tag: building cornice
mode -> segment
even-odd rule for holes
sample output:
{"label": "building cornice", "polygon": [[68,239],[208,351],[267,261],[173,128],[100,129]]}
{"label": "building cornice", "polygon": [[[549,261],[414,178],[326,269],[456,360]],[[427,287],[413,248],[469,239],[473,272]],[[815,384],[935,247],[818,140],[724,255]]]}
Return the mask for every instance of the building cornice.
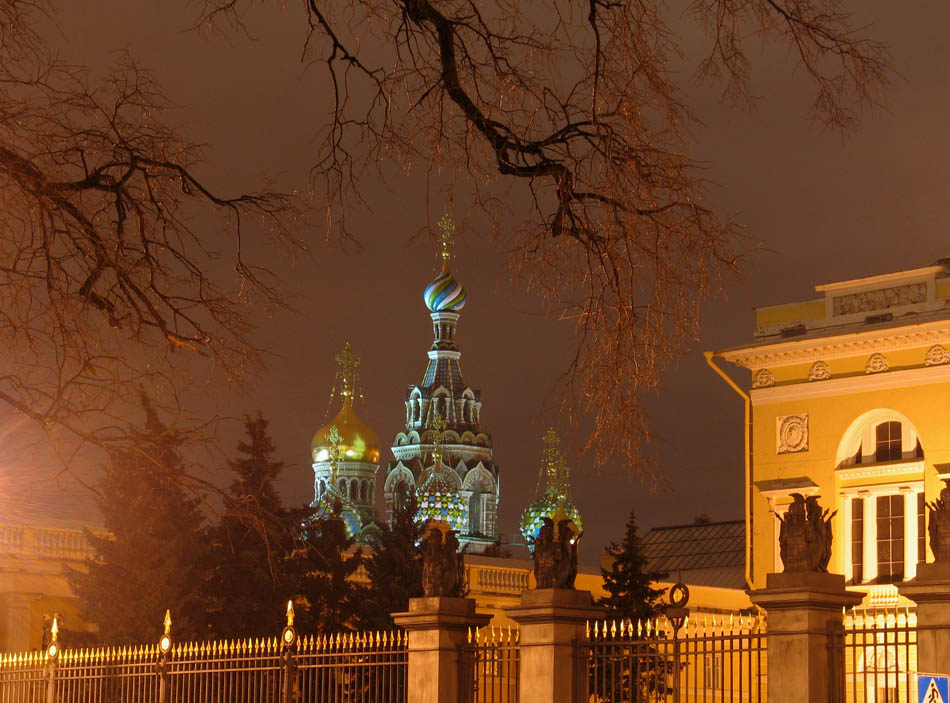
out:
{"label": "building cornice", "polygon": [[895,370],[873,374],[857,375],[812,382],[806,381],[791,384],[750,389],[750,396],[755,406],[791,401],[795,401],[854,393],[867,392],[941,383],[950,383],[950,365],[935,366]]}
{"label": "building cornice", "polygon": [[867,354],[931,346],[937,344],[950,344],[950,320],[945,319],[897,327],[821,337],[786,341],[719,352],[717,355],[734,364],[752,370],[763,368],[772,368],[832,359],[852,357]]}

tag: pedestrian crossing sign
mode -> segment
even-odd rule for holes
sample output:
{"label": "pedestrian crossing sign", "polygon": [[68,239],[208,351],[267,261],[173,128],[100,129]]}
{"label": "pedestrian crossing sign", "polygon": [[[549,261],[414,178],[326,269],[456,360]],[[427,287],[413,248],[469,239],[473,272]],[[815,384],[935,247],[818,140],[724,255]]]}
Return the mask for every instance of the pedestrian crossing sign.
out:
{"label": "pedestrian crossing sign", "polygon": [[950,676],[938,674],[932,674],[918,673],[915,675],[917,684],[918,703],[950,703]]}

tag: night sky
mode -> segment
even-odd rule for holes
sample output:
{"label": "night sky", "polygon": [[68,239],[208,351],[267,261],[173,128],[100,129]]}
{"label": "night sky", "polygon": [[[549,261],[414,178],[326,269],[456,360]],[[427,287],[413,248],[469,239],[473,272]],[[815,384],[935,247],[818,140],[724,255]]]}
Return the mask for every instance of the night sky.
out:
{"label": "night sky", "polygon": [[[689,356],[672,363],[651,406],[664,485],[654,492],[619,465],[594,474],[589,460],[571,453],[575,498],[586,522],[582,560],[592,563],[607,540],[620,537],[627,512],[635,508],[642,528],[689,522],[702,512],[718,520],[742,518],[742,407],[740,399],[706,367],[701,351],[738,345],[752,338],[753,307],[810,298],[815,284],[927,265],[947,254],[950,191],[950,48],[946,39],[950,4],[943,2],[899,3],[855,1],[857,25],[872,24],[870,34],[889,45],[896,72],[885,109],[866,116],[857,131],[844,135],[824,130],[808,118],[812,89],[782,51],[753,52],[753,88],[759,99],[754,109],[724,105],[715,86],[699,86],[690,76],[706,44],[700,33],[686,34],[681,72],[688,102],[704,123],[694,129],[695,156],[706,164],[710,201],[747,225],[751,249],[742,280],[729,282],[723,297],[706,304],[701,334]],[[469,206],[461,189],[453,204],[426,192],[424,164],[404,178],[395,169],[390,183],[366,188],[371,208],[350,213],[358,244],[325,243],[320,226],[304,232],[313,254],[296,258],[258,247],[255,254],[278,274],[297,311],[260,319],[258,341],[273,351],[268,370],[255,382],[218,398],[217,412],[228,416],[261,409],[268,418],[281,458],[288,463],[283,488],[290,503],[312,500],[312,474],[307,454],[312,433],[337,411],[327,405],[335,371],[333,357],[348,339],[360,358],[364,402],[357,410],[386,443],[402,427],[406,386],[421,380],[432,330],[421,292],[438,268],[437,244],[425,230],[447,209],[462,220]],[[93,77],[126,48],[158,78],[190,136],[209,145],[201,176],[224,194],[258,188],[269,177],[280,189],[305,188],[317,131],[330,106],[323,73],[300,63],[305,26],[298,2],[253,4],[246,21],[252,37],[230,32],[206,37],[188,29],[200,7],[180,2],[72,0],[58,17],[63,56],[90,66]],[[513,280],[504,240],[485,237],[486,224],[474,217],[460,222],[453,271],[469,292],[458,335],[466,381],[483,392],[482,425],[493,437],[503,480],[499,530],[512,533],[536,486],[543,430],[557,418],[551,389],[572,355],[572,325],[545,316],[542,304]],[[222,434],[227,447],[237,439],[236,422]]]}

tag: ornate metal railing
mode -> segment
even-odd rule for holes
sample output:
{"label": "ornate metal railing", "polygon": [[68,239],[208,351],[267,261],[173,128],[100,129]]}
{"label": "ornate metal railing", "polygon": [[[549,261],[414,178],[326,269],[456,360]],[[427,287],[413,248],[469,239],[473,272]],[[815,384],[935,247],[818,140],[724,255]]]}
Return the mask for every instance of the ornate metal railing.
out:
{"label": "ornate metal railing", "polygon": [[469,628],[467,635],[467,643],[460,648],[460,703],[517,703],[519,699],[520,664],[519,629],[488,627],[481,630]]}
{"label": "ornate metal railing", "polygon": [[913,673],[917,668],[917,618],[914,610],[907,608],[884,610],[853,610],[843,614],[841,625],[832,632],[830,650],[833,689],[830,697],[831,703],[900,703],[917,701]]}
{"label": "ornate metal railing", "polygon": [[252,639],[172,644],[170,640],[159,645],[69,650],[0,655],[0,703],[30,703],[34,701],[60,701],[72,703],[207,703],[288,703],[301,700],[334,703],[405,703],[407,679],[407,638],[404,632],[347,633],[334,636],[298,637],[290,628],[291,636]]}
{"label": "ornate metal railing", "polygon": [[699,615],[688,619],[678,629],[666,618],[635,624],[629,621],[605,621],[589,624],[586,640],[578,643],[578,664],[581,668],[581,688],[575,698],[590,703],[635,703],[661,701],[684,703],[692,701],[746,701],[753,703],[767,700],[766,683],[767,666],[765,621],[763,617]]}

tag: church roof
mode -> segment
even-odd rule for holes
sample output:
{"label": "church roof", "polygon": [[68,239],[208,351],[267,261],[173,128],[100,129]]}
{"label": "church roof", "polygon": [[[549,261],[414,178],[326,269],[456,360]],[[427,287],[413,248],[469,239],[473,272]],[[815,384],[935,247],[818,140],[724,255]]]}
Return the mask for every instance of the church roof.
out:
{"label": "church roof", "polygon": [[688,584],[732,588],[744,588],[745,530],[743,520],[729,521],[653,528],[644,536],[641,546],[648,563],[647,569],[668,574],[668,580],[682,581]]}

